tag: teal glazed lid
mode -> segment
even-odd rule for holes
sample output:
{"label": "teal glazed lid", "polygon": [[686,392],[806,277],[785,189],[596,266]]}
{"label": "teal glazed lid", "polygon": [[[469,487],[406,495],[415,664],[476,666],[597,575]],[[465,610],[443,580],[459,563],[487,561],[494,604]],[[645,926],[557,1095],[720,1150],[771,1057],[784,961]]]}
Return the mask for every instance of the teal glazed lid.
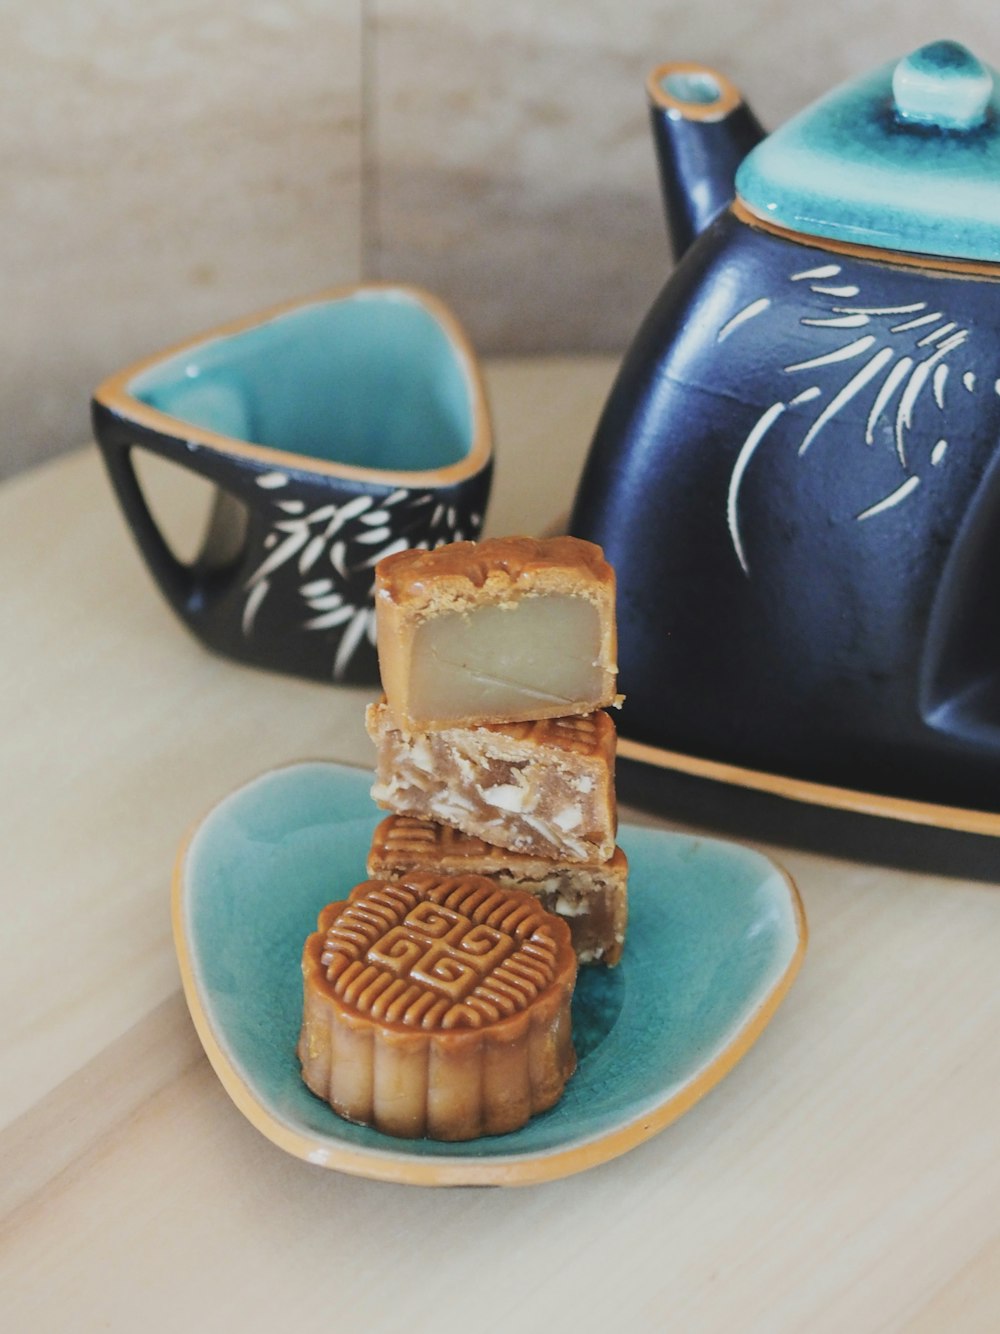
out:
{"label": "teal glazed lid", "polygon": [[858,81],[839,86],[760,142],[744,159],[736,175],[736,193],[752,214],[793,232],[855,244],[934,256],[1000,263],[1000,90],[996,73],[956,41],[934,42]]}

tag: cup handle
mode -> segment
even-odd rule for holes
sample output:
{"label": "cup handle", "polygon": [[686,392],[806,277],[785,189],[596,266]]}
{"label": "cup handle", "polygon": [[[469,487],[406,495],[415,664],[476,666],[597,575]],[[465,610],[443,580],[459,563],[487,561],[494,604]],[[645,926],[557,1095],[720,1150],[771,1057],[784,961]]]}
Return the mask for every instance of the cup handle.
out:
{"label": "cup handle", "polygon": [[221,568],[208,565],[200,558],[188,565],[179,560],[168,545],[147,503],[132,460],[132,449],[142,448],[222,486],[225,470],[220,456],[211,467],[207,459],[192,455],[183,443],[133,422],[123,420],[97,400],[92,400],[92,417],[94,432],[115,493],[148,567],[170,604],[186,619],[196,619],[199,613],[231,587],[237,573],[238,561]]}

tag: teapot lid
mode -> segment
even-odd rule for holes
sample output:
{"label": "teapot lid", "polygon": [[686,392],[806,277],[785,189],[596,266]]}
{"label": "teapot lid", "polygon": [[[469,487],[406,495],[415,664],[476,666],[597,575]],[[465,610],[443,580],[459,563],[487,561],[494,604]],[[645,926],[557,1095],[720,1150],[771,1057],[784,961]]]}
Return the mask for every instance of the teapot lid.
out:
{"label": "teapot lid", "polygon": [[762,141],[743,161],[736,175],[736,192],[753,214],[791,231],[857,244],[928,255],[1000,262],[1000,77],[958,42],[937,41],[827,94]]}

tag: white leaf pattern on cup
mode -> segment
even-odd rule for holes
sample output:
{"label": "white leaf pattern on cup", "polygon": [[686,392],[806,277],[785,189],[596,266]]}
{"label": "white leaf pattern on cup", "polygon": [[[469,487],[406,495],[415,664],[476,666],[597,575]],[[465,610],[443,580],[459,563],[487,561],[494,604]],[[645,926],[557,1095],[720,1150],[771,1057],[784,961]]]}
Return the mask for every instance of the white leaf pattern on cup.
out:
{"label": "white leaf pattern on cup", "polygon": [[[404,536],[393,538],[391,524],[399,524],[402,512],[421,510],[436,499],[434,493],[398,489],[375,506],[374,496],[359,495],[341,505],[326,503],[306,513],[305,502],[287,494],[277,504],[264,545],[268,554],[246,582],[242,624],[244,636],[252,636],[256,617],[274,585],[274,575],[291,565],[300,577],[311,573],[322,559],[338,578],[315,577],[299,584],[298,592],[310,614],[301,622],[301,630],[313,633],[342,628],[331,669],[334,680],[343,678],[361,642],[375,643],[375,621],[370,578],[358,589],[358,576],[370,571],[381,559],[415,545],[425,549],[464,538],[456,509],[438,501],[430,519],[430,534],[414,545]],[[267,489],[288,486],[285,481],[258,482]],[[469,534],[478,531],[478,515],[470,517]],[[355,584],[354,596],[349,596],[345,585]]]}

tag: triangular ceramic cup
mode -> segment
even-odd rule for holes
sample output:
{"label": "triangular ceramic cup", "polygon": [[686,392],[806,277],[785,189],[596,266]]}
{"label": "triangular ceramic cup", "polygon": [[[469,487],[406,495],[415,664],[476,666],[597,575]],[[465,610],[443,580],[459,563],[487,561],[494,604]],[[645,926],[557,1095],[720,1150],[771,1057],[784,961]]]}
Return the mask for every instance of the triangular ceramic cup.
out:
{"label": "triangular ceramic cup", "polygon": [[[372,593],[374,564],[394,551],[478,537],[490,488],[492,465],[491,423],[474,351],[457,321],[438,299],[407,285],[367,284],[330,290],[222,327],[120,371],[98,386],[92,401],[93,428],[125,517],[150,570],[176,613],[208,647],[252,665],[330,681],[369,683],[377,680]],[[217,486],[215,507],[198,557],[187,565],[175,557],[147,503],[134,468],[134,450],[147,450],[200,475]]]}

